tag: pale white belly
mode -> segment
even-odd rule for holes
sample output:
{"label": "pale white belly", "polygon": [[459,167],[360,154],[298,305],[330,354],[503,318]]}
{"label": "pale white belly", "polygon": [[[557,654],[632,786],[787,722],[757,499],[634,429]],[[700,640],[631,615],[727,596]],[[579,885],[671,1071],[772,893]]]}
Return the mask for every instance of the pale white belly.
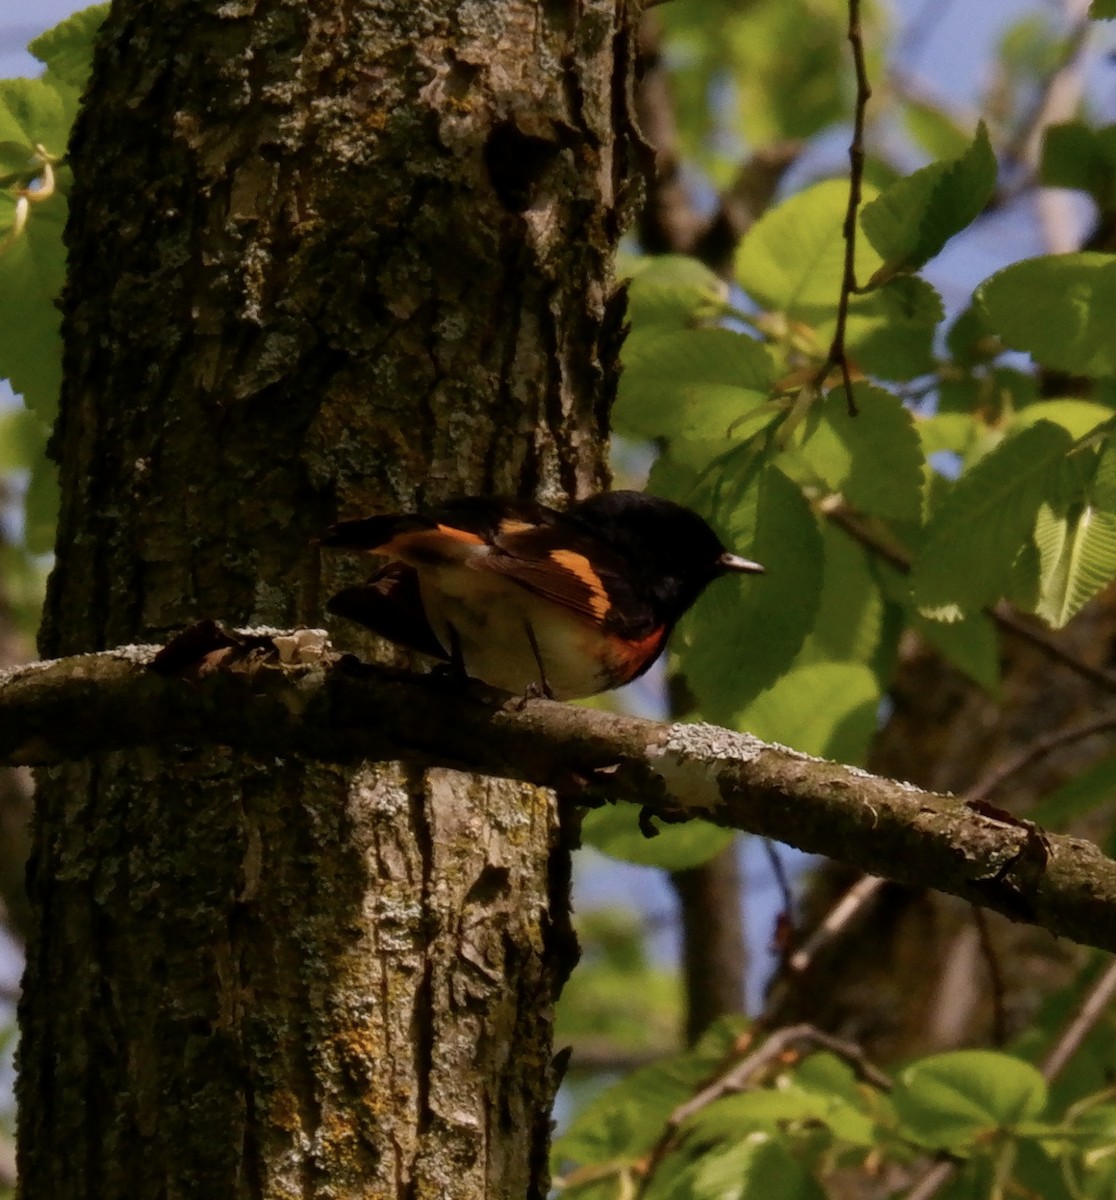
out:
{"label": "pale white belly", "polygon": [[527,629],[532,628],[546,678],[554,698],[569,699],[593,694],[608,685],[592,650],[600,636],[592,624],[575,614],[569,614],[499,577],[486,578],[482,573],[454,568],[424,566],[419,571],[420,588],[427,617],[442,646],[451,651],[451,625],[468,675],[514,694],[522,694],[532,685],[540,685],[540,673]]}

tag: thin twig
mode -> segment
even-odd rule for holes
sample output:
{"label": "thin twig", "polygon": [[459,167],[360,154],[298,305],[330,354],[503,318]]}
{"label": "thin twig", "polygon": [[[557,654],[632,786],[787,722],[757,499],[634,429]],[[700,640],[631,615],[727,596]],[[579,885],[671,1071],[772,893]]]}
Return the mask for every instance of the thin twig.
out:
{"label": "thin twig", "polygon": [[1070,655],[1042,630],[1013,613],[1001,604],[986,610],[987,615],[1002,629],[1025,641],[1086,679],[1109,691],[1116,691],[1116,675],[1109,671],[1094,667]]}
{"label": "thin twig", "polygon": [[971,910],[978,936],[981,953],[988,970],[992,1007],[992,1043],[999,1048],[1007,1042],[1007,1026],[1005,1002],[1006,986],[998,954],[992,940],[986,913],[976,905]]}
{"label": "thin twig", "polygon": [[1037,739],[1018,755],[988,772],[964,797],[968,803],[984,802],[1006,782],[1051,753],[1063,747],[1103,732],[1116,730],[1116,716],[1110,715],[1056,731]]}
{"label": "thin twig", "polygon": [[657,1167],[675,1145],[678,1132],[685,1122],[719,1099],[745,1090],[755,1079],[790,1053],[803,1045],[825,1049],[848,1063],[860,1080],[886,1093],[894,1086],[890,1078],[871,1063],[860,1046],[854,1042],[831,1035],[809,1024],[798,1024],[772,1032],[756,1050],[742,1058],[730,1060],[728,1066],[704,1087],[674,1109],[665,1124],[659,1139],[644,1161],[637,1200],[646,1194]]}
{"label": "thin twig", "polygon": [[778,931],[774,940],[781,958],[785,957],[788,941],[793,942],[794,912],[794,897],[787,874],[776,844],[770,839],[764,838],[762,844],[770,864],[776,884],[781,896],[782,908],[777,927]]}
{"label": "thin twig", "polygon": [[883,878],[865,874],[846,891],[800,948],[791,955],[786,964],[787,971],[794,976],[804,974],[822,949],[836,938],[883,888],[886,882]]}
{"label": "thin twig", "polygon": [[[1002,630],[1027,642],[1058,663],[1094,684],[1110,692],[1116,692],[1116,674],[1093,666],[1069,654],[1052,638],[1002,605],[981,610]],[[866,549],[903,574],[909,574],[912,568],[911,560],[899,549],[882,541],[858,516],[841,505],[821,506],[824,515]]]}
{"label": "thin twig", "polygon": [[1049,1082],[1058,1076],[1079,1048],[1086,1037],[1097,1024],[1116,995],[1116,960],[1112,960],[1094,984],[1048,1053],[1040,1068],[1045,1079]]}
{"label": "thin twig", "polygon": [[845,247],[844,264],[835,331],[826,361],[819,376],[820,383],[834,365],[840,368],[850,416],[857,416],[857,410],[845,343],[846,328],[851,297],[857,290],[855,262],[857,221],[861,198],[865,157],[864,140],[865,112],[871,93],[864,56],[860,16],[860,0],[849,0],[847,37],[852,49],[857,85],[853,136],[849,146],[850,172],[848,201],[843,228]]}

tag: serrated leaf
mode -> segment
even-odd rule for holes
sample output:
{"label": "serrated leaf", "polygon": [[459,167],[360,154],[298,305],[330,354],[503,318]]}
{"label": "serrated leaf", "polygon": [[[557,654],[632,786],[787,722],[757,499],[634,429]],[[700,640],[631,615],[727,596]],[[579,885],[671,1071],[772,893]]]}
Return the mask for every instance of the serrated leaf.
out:
{"label": "serrated leaf", "polygon": [[980,286],[974,296],[990,327],[1012,348],[1028,352],[1039,364],[1080,375],[1116,375],[1116,338],[1111,337],[1116,320],[1116,256],[1095,252],[1045,256],[1019,262],[993,275]]}
{"label": "serrated leaf", "polygon": [[799,489],[778,469],[766,466],[735,510],[721,514],[717,524],[726,546],[764,563],[767,573],[759,577],[735,577],[716,582],[707,590],[682,623],[674,641],[678,664],[705,718],[723,723],[790,666],[812,624],[821,593],[822,545],[815,518]]}
{"label": "serrated leaf", "polygon": [[679,824],[660,826],[659,836],[647,839],[638,826],[638,811],[632,804],[599,807],[587,813],[582,824],[582,841],[611,857],[636,864],[670,870],[688,869],[707,861],[723,850],[733,839],[733,833],[699,820],[694,820]]}
{"label": "serrated leaf", "polygon": [[860,415],[850,417],[843,388],[831,391],[818,409],[799,454],[834,493],[842,493],[851,505],[865,513],[902,520],[920,519],[924,459],[912,416],[896,395],[864,383],[853,387]]}
{"label": "serrated leaf", "polygon": [[637,335],[653,328],[665,331],[687,328],[699,317],[709,315],[723,309],[728,299],[727,285],[712,271],[698,260],[682,255],[662,255],[637,260],[632,265],[632,278],[627,290],[628,316]]}
{"label": "serrated leaf", "polygon": [[[750,228],[739,245],[735,259],[735,275],[742,288],[765,309],[782,312],[790,319],[810,324],[835,316],[843,274],[845,245],[842,230],[848,198],[848,185],[844,182],[830,179],[799,192],[772,209]],[[859,238],[857,256],[858,278],[868,278],[880,264],[879,256]],[[875,190],[866,188],[865,195],[871,197]]]}
{"label": "serrated leaf", "polygon": [[775,368],[767,348],[752,338],[723,329],[714,328],[662,332],[655,329],[629,339],[623,354],[624,368],[613,413],[614,430],[628,436],[726,440],[735,420],[765,404],[774,380]]}
{"label": "serrated leaf", "polygon": [[70,122],[63,99],[56,88],[43,79],[0,79],[0,141],[21,144],[32,150],[41,143],[52,156],[61,157],[66,149]]}
{"label": "serrated leaf", "polygon": [[1116,513],[1101,511],[1090,505],[1061,514],[1045,504],[1040,507],[1035,529],[1035,540],[1040,556],[1040,593],[1034,612],[1054,628],[1059,630],[1091,599],[1116,577]]}
{"label": "serrated leaf", "polygon": [[1041,422],[1000,444],[961,478],[929,521],[924,541],[911,576],[915,602],[929,614],[955,605],[961,611],[978,609],[999,599],[1009,585],[1012,565],[1031,533],[1038,510],[1053,476],[1073,443],[1067,431],[1048,422]]}
{"label": "serrated leaf", "polygon": [[951,161],[932,164],[895,183],[862,209],[861,223],[866,235],[884,262],[869,283],[880,284],[896,275],[915,271],[940,252],[948,240],[965,228],[981,213],[991,197],[996,184],[997,166],[985,126],[981,121],[971,145],[961,156]]}
{"label": "serrated leaf", "polygon": [[46,65],[51,76],[79,90],[84,87],[90,71],[93,47],[96,35],[110,8],[108,2],[83,8],[43,33],[30,42],[28,48],[31,54]]}
{"label": "serrated leaf", "polygon": [[1009,1129],[1021,1122],[1037,1118],[1045,1109],[1047,1094],[1045,1082],[1036,1067],[1008,1055],[984,1050],[966,1050],[937,1055],[915,1062],[900,1074],[891,1098],[906,1134],[933,1148],[958,1150],[969,1146],[997,1129]]}

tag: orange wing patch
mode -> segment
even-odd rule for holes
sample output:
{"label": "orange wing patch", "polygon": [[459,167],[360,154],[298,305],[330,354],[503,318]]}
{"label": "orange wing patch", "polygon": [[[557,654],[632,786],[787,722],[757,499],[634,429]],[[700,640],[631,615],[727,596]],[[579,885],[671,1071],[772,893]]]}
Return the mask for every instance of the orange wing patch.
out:
{"label": "orange wing patch", "polygon": [[440,524],[430,529],[411,530],[398,534],[385,544],[376,548],[375,553],[396,558],[415,567],[459,565],[474,555],[477,547],[482,547],[486,544],[484,538],[476,534],[447,525]]}
{"label": "orange wing patch", "polygon": [[478,534],[439,523],[436,527],[437,532],[443,536],[463,544],[474,545],[485,545],[485,539]]}
{"label": "orange wing patch", "polygon": [[555,550],[550,552],[548,557],[558,565],[572,574],[589,589],[588,605],[593,617],[599,621],[604,619],[611,607],[609,596],[599,575],[585,556],[570,550]]}
{"label": "orange wing patch", "polygon": [[498,532],[500,536],[511,536],[517,534],[532,532],[537,526],[527,522],[510,518],[506,518],[500,521]]}

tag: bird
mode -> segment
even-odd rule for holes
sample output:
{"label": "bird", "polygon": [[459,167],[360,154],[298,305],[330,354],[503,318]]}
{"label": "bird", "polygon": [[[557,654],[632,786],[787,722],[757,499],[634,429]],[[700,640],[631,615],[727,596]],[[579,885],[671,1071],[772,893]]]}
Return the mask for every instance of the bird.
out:
{"label": "bird", "polygon": [[728,573],[764,573],[762,565],[729,552],[701,515],[669,500],[638,491],[622,490],[591,495],[561,511],[541,504],[504,497],[464,497],[421,512],[392,513],[342,521],[324,531],[322,546],[373,553],[388,560],[363,584],[346,588],[327,601],[326,611],[364,626],[393,643],[440,660],[446,671],[524,698],[579,699],[626,684],[642,675],[662,653],[673,628],[711,582]]}

